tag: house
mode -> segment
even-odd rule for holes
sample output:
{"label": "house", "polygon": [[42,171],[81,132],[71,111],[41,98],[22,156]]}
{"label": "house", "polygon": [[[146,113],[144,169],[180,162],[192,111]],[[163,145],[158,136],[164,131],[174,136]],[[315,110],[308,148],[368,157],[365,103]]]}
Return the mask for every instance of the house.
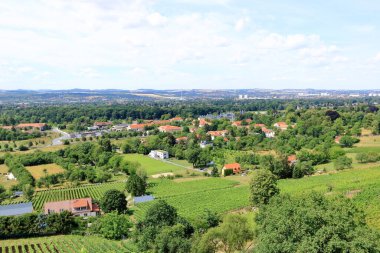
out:
{"label": "house", "polygon": [[95,127],[104,128],[105,128],[112,125],[112,122],[95,122],[93,126]]}
{"label": "house", "polygon": [[127,126],[127,130],[130,131],[135,131],[139,132],[144,131],[144,130],[147,125],[148,124],[129,124],[131,125]]}
{"label": "house", "polygon": [[264,133],[267,138],[273,138],[275,136],[275,132],[272,130],[268,129],[264,127],[261,128],[263,129],[261,129],[263,133]]}
{"label": "house", "polygon": [[182,131],[182,127],[167,125],[163,125],[165,126],[161,126],[158,128],[160,132],[171,133],[175,132],[179,132]]}
{"label": "house", "polygon": [[12,172],[9,172],[6,177],[7,177],[7,180],[17,180],[17,179]]}
{"label": "house", "polygon": [[241,167],[239,163],[232,163],[230,164],[225,164],[223,168],[222,169],[222,175],[225,176],[233,174],[236,174],[241,172]]}
{"label": "house", "polygon": [[281,129],[279,130],[284,130],[288,129],[288,124],[285,122],[278,122],[274,124],[274,127]]}
{"label": "house", "polygon": [[193,127],[191,128],[189,128],[190,133],[193,133],[197,131],[197,128]]}
{"label": "house", "polygon": [[213,147],[213,143],[205,141],[201,141],[200,144],[200,148],[202,148]]}
{"label": "house", "polygon": [[13,204],[5,205],[0,205],[0,216],[14,216],[26,214],[34,212],[33,211],[33,209],[32,202],[28,202],[26,203]]}
{"label": "house", "polygon": [[291,155],[287,157],[287,161],[289,165],[293,165],[297,162],[297,158],[296,155],[292,154],[294,155]]}
{"label": "house", "polygon": [[265,124],[257,123],[253,125],[255,126],[253,127],[258,128],[262,128],[267,126]]}
{"label": "house", "polygon": [[245,126],[248,127],[248,126],[252,121],[252,119],[247,119],[240,121],[236,121],[232,123],[232,126],[241,127]]}
{"label": "house", "polygon": [[341,141],[342,136],[336,136],[334,140],[334,141],[336,144],[340,144],[340,139]]}
{"label": "house", "polygon": [[40,131],[43,131],[47,129],[47,124],[43,123],[20,123],[22,124],[18,124],[15,128],[22,129],[36,129]]}
{"label": "house", "polygon": [[172,122],[179,122],[183,121],[183,118],[181,117],[175,117],[169,120]]}
{"label": "house", "polygon": [[169,155],[167,151],[159,150],[152,150],[149,154],[149,155],[151,158],[160,159],[168,159],[169,157]]}
{"label": "house", "polygon": [[198,119],[199,121],[199,127],[204,127],[206,125],[210,125],[209,121],[208,123],[204,118],[200,118]]}
{"label": "house", "polygon": [[210,135],[212,140],[213,140],[217,137],[222,136],[220,137],[225,137],[228,132],[227,130],[223,130],[219,131],[208,131],[207,134]]}
{"label": "house", "polygon": [[68,211],[70,212],[75,216],[79,216],[83,217],[90,216],[95,216],[99,214],[100,213],[100,209],[98,205],[94,203],[93,202],[92,198],[83,198],[81,199],[68,200],[64,201],[52,202],[45,203],[44,208],[44,212],[45,214],[56,213],[60,213],[64,211]]}
{"label": "house", "polygon": [[176,138],[176,143],[185,142],[188,140],[188,137],[184,136],[185,137],[180,137]]}
{"label": "house", "polygon": [[129,125],[130,124],[116,124],[118,125],[114,125],[111,129],[113,131],[122,131],[128,129]]}

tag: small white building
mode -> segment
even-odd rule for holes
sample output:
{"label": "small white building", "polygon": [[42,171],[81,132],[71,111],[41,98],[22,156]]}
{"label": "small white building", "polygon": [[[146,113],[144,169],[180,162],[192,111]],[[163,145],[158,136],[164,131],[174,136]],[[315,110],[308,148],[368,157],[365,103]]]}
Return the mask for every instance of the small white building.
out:
{"label": "small white building", "polygon": [[10,180],[16,180],[16,178],[13,173],[12,174],[11,172],[7,174],[7,179]]}
{"label": "small white building", "polygon": [[169,157],[169,155],[167,151],[159,150],[152,150],[149,154],[149,155],[151,158],[160,159],[168,159]]}

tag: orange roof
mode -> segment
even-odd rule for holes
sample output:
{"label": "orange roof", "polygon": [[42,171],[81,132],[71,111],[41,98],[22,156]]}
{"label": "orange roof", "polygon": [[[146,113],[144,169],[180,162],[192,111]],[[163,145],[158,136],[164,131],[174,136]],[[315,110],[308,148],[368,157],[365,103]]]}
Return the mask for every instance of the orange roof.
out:
{"label": "orange roof", "polygon": [[180,137],[176,138],[176,141],[183,141],[181,140],[185,141],[189,138],[185,136],[184,137]]}
{"label": "orange roof", "polygon": [[184,119],[181,117],[175,117],[171,119],[169,120],[171,121],[181,121]]}
{"label": "orange roof", "polygon": [[149,124],[133,124],[129,125],[130,129],[141,129],[148,125]]}
{"label": "orange roof", "polygon": [[20,128],[30,127],[37,128],[41,128],[47,125],[45,124],[47,123],[21,123],[23,124],[19,124],[15,127]]}
{"label": "orange roof", "polygon": [[74,200],[72,204],[73,208],[86,207],[88,207],[89,206],[88,199],[76,199],[78,200]]}
{"label": "orange roof", "polygon": [[226,130],[223,130],[219,131],[210,131],[206,133],[209,134],[209,135],[217,137],[218,136],[222,136],[226,134],[227,133],[229,132]]}
{"label": "orange roof", "polygon": [[229,169],[240,168],[241,167],[239,163],[233,163],[229,164],[225,164],[224,167],[225,169]]}
{"label": "orange roof", "polygon": [[339,144],[342,137],[343,136],[336,136],[334,142],[335,140],[335,143]]}
{"label": "orange roof", "polygon": [[199,119],[199,126],[202,126],[210,124],[211,123],[207,122],[204,118],[200,118],[202,119]]}
{"label": "orange roof", "polygon": [[263,126],[261,130],[265,133],[270,133],[274,131],[269,129],[268,129],[264,127]]}
{"label": "orange roof", "polygon": [[293,162],[297,160],[296,155],[293,154],[293,155],[288,156],[287,160],[289,163]]}
{"label": "orange roof", "polygon": [[155,125],[162,125],[170,123],[170,120],[153,120],[151,123]]}
{"label": "orange roof", "polygon": [[254,127],[265,127],[265,124],[254,124]]}
{"label": "orange roof", "polygon": [[161,131],[181,131],[182,129],[182,127],[167,125],[163,126],[160,126],[159,129]]}

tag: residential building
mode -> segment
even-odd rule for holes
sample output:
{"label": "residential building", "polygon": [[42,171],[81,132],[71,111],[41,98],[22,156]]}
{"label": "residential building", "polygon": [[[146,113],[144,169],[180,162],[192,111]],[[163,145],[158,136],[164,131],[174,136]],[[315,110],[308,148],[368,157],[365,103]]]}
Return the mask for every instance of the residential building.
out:
{"label": "residential building", "polygon": [[232,123],[232,126],[241,127],[246,126],[247,128],[252,121],[251,119],[246,119],[241,121],[236,121]]}
{"label": "residential building", "polygon": [[291,155],[287,157],[287,161],[289,165],[293,165],[297,162],[297,158],[295,154],[294,154],[292,155]]}
{"label": "residential building", "polygon": [[188,140],[188,137],[184,136],[185,137],[180,137],[176,138],[176,143],[185,142]]}
{"label": "residential building", "polygon": [[281,130],[287,130],[288,128],[288,124],[285,122],[278,122],[274,124],[274,127],[279,128]]}
{"label": "residential building", "polygon": [[223,130],[219,131],[208,131],[207,134],[210,135],[212,140],[213,140],[217,137],[225,137],[228,132],[227,130]]}
{"label": "residential building", "polygon": [[261,128],[263,129],[261,129],[263,133],[264,133],[267,138],[271,138],[275,137],[275,132],[272,130],[268,129],[264,127]]}
{"label": "residential building", "polygon": [[151,158],[160,159],[168,159],[169,157],[169,155],[167,151],[159,150],[152,150],[149,154],[149,155]]}
{"label": "residential building", "polygon": [[0,216],[16,216],[31,213],[33,212],[33,209],[32,202],[29,202],[25,203],[14,204],[4,205],[0,205]]}
{"label": "residential building", "polygon": [[64,201],[52,202],[45,203],[44,208],[44,212],[45,214],[56,213],[60,213],[64,211],[67,211],[71,212],[74,216],[79,216],[83,217],[88,216],[95,216],[99,214],[100,213],[100,209],[98,205],[94,203],[93,202],[92,198],[83,198],[81,199],[68,200]]}
{"label": "residential building", "polygon": [[163,125],[165,126],[161,126],[158,128],[160,132],[171,133],[175,132],[179,132],[182,131],[182,127],[167,125]]}
{"label": "residential building", "polygon": [[181,117],[175,117],[169,120],[172,122],[179,122],[183,121],[183,118]]}
{"label": "residential building", "polygon": [[130,131],[135,131],[139,132],[144,131],[144,130],[147,125],[148,124],[129,124],[131,125],[127,126],[127,130]]}
{"label": "residential building", "polygon": [[15,128],[22,129],[36,129],[40,131],[43,131],[47,129],[47,124],[43,123],[20,123],[22,124],[18,124]]}
{"label": "residential building", "polygon": [[116,124],[118,125],[114,125],[111,129],[113,131],[120,131],[127,130],[129,126],[129,124]]}
{"label": "residential building", "polygon": [[112,122],[95,122],[94,125],[95,127],[104,128],[108,127],[112,125]]}
{"label": "residential building", "polygon": [[210,125],[210,123],[203,118],[198,118],[199,122],[199,127],[204,127],[206,125]]}
{"label": "residential building", "polygon": [[253,125],[255,126],[253,127],[258,128],[262,128],[267,126],[265,124],[257,123]]}
{"label": "residential building", "polygon": [[238,163],[232,163],[230,164],[225,164],[223,168],[222,169],[222,175],[224,176],[232,174],[237,174],[241,172],[241,165]]}

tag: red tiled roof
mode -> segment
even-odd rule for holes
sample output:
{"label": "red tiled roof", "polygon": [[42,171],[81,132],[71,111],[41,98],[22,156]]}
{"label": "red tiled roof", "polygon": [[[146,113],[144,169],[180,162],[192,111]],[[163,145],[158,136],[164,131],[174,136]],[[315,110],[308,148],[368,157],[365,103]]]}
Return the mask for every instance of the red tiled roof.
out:
{"label": "red tiled roof", "polygon": [[265,124],[254,124],[254,127],[265,127]]}
{"label": "red tiled roof", "polygon": [[266,133],[270,133],[274,131],[269,129],[268,129],[264,127],[262,127],[261,131],[262,129],[262,132]]}
{"label": "red tiled roof", "polygon": [[189,138],[185,136],[184,137],[180,137],[176,138],[177,143],[179,141],[185,141]]}
{"label": "red tiled roof", "polygon": [[78,200],[74,200],[72,204],[73,208],[86,207],[88,207],[89,206],[88,199],[76,199]]}
{"label": "red tiled roof", "polygon": [[296,155],[293,154],[293,155],[288,156],[287,160],[289,163],[293,162],[297,160]]}
{"label": "red tiled roof", "polygon": [[224,167],[225,169],[229,169],[240,168],[240,164],[238,163],[233,163],[229,164],[225,164]]}
{"label": "red tiled roof", "polygon": [[15,127],[18,128],[24,128],[28,127],[37,128],[41,128],[46,126],[46,123],[23,123],[19,124]]}
{"label": "red tiled roof", "polygon": [[167,125],[163,126],[160,126],[159,129],[161,131],[166,131],[164,132],[169,131],[181,131],[182,129],[182,127]]}
{"label": "red tiled roof", "polygon": [[128,128],[133,129],[142,129],[149,124],[132,124],[128,126],[130,127]]}
{"label": "red tiled roof", "polygon": [[181,117],[175,117],[171,119],[169,120],[171,121],[183,121],[183,118]]}
{"label": "red tiled roof", "polygon": [[229,132],[226,130],[223,130],[219,131],[210,131],[206,133],[209,134],[209,135],[217,137],[218,136],[222,136],[226,134],[227,133]]}

